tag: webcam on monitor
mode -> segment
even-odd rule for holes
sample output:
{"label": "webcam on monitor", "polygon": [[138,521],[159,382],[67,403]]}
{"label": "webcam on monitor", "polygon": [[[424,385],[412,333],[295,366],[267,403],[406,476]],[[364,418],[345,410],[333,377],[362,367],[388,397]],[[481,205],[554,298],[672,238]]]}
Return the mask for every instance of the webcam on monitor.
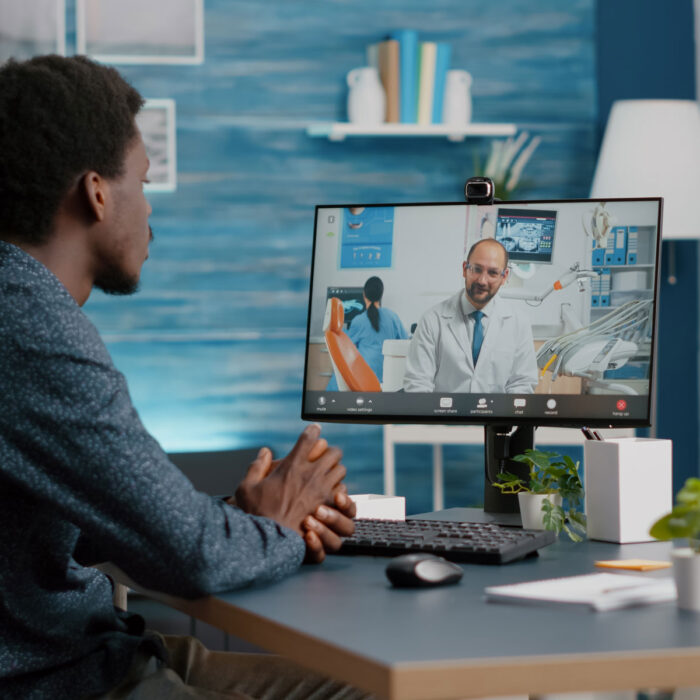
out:
{"label": "webcam on monitor", "polygon": [[465,184],[465,199],[470,204],[493,204],[495,193],[495,186],[493,180],[487,177],[476,176],[468,179]]}

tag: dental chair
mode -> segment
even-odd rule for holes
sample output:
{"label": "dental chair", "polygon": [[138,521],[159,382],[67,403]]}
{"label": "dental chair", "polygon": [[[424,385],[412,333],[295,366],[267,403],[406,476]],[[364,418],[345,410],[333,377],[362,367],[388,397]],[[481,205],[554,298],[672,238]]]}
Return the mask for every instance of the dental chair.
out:
{"label": "dental chair", "polygon": [[323,327],[325,340],[337,382],[340,391],[381,392],[381,385],[376,375],[361,355],[352,341],[343,330],[344,312],[342,301],[333,296],[327,303]]}

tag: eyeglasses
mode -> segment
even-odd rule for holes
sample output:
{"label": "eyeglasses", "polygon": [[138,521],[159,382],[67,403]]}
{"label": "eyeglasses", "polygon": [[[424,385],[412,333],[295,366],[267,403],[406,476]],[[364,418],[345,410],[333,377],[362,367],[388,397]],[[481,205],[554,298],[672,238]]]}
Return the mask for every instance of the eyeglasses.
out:
{"label": "eyeglasses", "polygon": [[494,268],[485,268],[480,265],[467,263],[466,268],[468,270],[473,274],[478,277],[485,273],[490,280],[494,281],[501,277],[505,276],[506,272],[506,269],[501,270]]}

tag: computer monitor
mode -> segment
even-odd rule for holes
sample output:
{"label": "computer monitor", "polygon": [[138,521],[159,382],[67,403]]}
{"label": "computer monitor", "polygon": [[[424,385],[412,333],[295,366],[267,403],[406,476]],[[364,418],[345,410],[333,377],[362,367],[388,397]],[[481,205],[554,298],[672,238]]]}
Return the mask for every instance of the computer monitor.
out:
{"label": "computer monitor", "polygon": [[510,261],[515,262],[519,261],[524,262],[551,263],[552,259],[557,210],[516,209],[510,207],[498,209],[496,234],[495,238],[505,247],[509,254]]}
{"label": "computer monitor", "polygon": [[344,325],[349,329],[351,323],[354,318],[365,310],[365,306],[362,287],[327,287],[327,300],[335,297],[340,299],[342,303],[344,311]]}
{"label": "computer monitor", "polygon": [[[316,210],[302,413],[303,419],[319,421],[397,423],[482,424],[486,427],[486,509],[516,511],[514,500],[504,506],[497,489],[488,486],[498,468],[518,466],[507,458],[532,444],[535,426],[645,427],[651,425],[655,374],[655,341],[662,205],[660,198],[512,202],[483,205],[452,203],[317,206]],[[356,315],[349,327],[338,327],[328,289],[362,288],[370,276],[383,281],[379,332],[371,330],[367,312]],[[382,383],[352,384],[339,376],[356,366],[337,354],[341,345],[373,366]],[[512,248],[501,232],[530,236],[536,245]],[[363,238],[348,242],[346,222],[358,223],[359,211]],[[326,390],[320,378],[338,376],[337,386],[357,386],[356,390]],[[342,332],[351,342],[335,343],[327,334]],[[379,259],[367,249],[381,243]]]}

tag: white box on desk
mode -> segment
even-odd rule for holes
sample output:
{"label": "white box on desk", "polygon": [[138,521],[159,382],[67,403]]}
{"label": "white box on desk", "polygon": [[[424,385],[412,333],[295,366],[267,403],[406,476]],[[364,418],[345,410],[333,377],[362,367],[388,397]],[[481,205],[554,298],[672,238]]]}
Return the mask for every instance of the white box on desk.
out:
{"label": "white box on desk", "polygon": [[672,509],[672,441],[635,437],[611,439],[603,441],[589,440],[584,443],[584,483],[588,538],[624,544],[628,543],[653,541],[649,534],[650,525]]}
{"label": "white box on desk", "polygon": [[403,497],[380,495],[382,494],[362,494],[349,496],[355,502],[357,511],[356,518],[363,519],[405,520],[405,498]]}

